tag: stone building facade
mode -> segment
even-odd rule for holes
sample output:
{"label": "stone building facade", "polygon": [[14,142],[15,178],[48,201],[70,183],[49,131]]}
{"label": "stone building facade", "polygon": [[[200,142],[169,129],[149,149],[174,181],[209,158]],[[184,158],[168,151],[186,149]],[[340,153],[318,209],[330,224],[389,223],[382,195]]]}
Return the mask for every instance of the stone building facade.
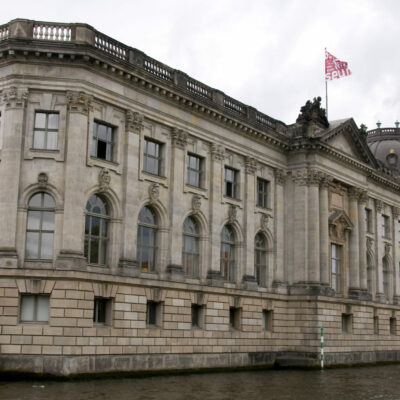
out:
{"label": "stone building facade", "polygon": [[61,24],[16,19],[0,27],[0,367],[1,371],[70,375],[86,373],[148,371],[271,365],[319,365],[321,326],[325,331],[325,365],[398,360],[400,356],[398,323],[400,290],[399,255],[400,182],[390,170],[375,158],[367,144],[367,132],[358,128],[352,119],[328,122],[318,99],[305,103],[295,124],[287,125],[274,119],[83,24]]}

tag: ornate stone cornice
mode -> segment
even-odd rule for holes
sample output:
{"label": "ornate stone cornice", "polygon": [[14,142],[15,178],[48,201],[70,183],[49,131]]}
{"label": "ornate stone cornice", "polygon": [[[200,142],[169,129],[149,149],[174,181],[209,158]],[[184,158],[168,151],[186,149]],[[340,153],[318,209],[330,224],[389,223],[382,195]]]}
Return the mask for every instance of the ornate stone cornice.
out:
{"label": "ornate stone cornice", "polygon": [[172,146],[178,148],[185,149],[187,142],[188,136],[187,132],[183,131],[182,129],[174,128],[173,128],[171,132]]}
{"label": "ornate stone cornice", "polygon": [[245,160],[245,172],[248,174],[254,175],[254,174],[257,169],[257,162],[254,158],[248,157],[246,157]]}
{"label": "ornate stone cornice", "polygon": [[67,105],[69,113],[80,113],[86,115],[88,114],[92,107],[92,101],[93,97],[83,92],[75,92],[69,91],[66,96],[67,98]]}
{"label": "ornate stone cornice", "polygon": [[223,146],[222,145],[214,144],[214,142],[211,146],[211,154],[212,160],[217,161],[223,161],[225,158],[225,150]]}
{"label": "ornate stone cornice", "polygon": [[287,176],[286,171],[276,168],[278,169],[274,169],[274,175],[276,184],[283,185],[285,184],[286,178]]}
{"label": "ornate stone cornice", "polygon": [[126,130],[128,131],[140,133],[142,130],[144,126],[143,121],[144,123],[144,115],[137,112],[132,112],[131,110],[127,110],[126,113]]}
{"label": "ornate stone cornice", "polygon": [[383,204],[384,205],[382,200],[379,200],[375,199],[375,207],[377,212],[382,212],[383,208]]}
{"label": "ornate stone cornice", "polygon": [[2,94],[2,100],[6,107],[7,108],[25,108],[27,103],[28,97],[28,91],[25,89],[18,89],[17,87],[13,86],[8,89],[5,89]]}

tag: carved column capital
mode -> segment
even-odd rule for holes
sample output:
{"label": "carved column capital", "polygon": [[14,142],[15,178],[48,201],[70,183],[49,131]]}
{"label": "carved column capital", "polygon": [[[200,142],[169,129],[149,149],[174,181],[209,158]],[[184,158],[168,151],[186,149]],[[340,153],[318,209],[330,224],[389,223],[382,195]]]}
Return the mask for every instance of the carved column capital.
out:
{"label": "carved column capital", "polygon": [[287,174],[286,173],[284,170],[280,169],[276,168],[278,169],[274,169],[274,175],[276,184],[283,185],[285,184]]}
{"label": "carved column capital", "polygon": [[323,173],[322,172],[321,177],[320,184],[321,188],[328,188],[329,186],[333,181],[333,177],[327,174]]}
{"label": "carved column capital", "polygon": [[381,213],[383,209],[383,202],[384,201],[375,199],[375,207],[377,212]]}
{"label": "carved column capital", "polygon": [[185,148],[187,144],[188,133],[182,130],[183,129],[173,128],[171,134],[172,142],[172,146],[175,147],[182,149],[186,149]]}
{"label": "carved column capital", "polygon": [[360,189],[359,203],[363,205],[365,205],[368,201],[369,198],[367,190],[362,189],[361,191]]}
{"label": "carved column capital", "polygon": [[315,169],[308,169],[307,174],[307,183],[308,185],[319,186],[321,181],[321,172]]}
{"label": "carved column capital", "polygon": [[222,145],[214,144],[214,142],[211,146],[211,156],[212,160],[217,161],[223,161],[225,158],[225,150],[223,146]]}
{"label": "carved column capital", "polygon": [[392,209],[392,213],[394,218],[399,218],[400,214],[400,208],[398,207],[393,206]]}
{"label": "carved column capital", "polygon": [[85,115],[89,115],[88,114],[92,107],[93,96],[87,94],[83,92],[77,92],[69,91],[66,96],[67,98],[67,105],[69,113],[80,113]]}
{"label": "carved column capital", "polygon": [[360,198],[361,190],[360,188],[355,187],[351,187],[348,191],[348,197],[353,200],[358,200]]}
{"label": "carved column capital", "polygon": [[5,89],[2,94],[2,100],[6,107],[7,108],[25,108],[27,103],[28,97],[28,91],[25,89],[18,89],[17,87],[13,86],[8,89]]}
{"label": "carved column capital", "polygon": [[257,162],[254,158],[248,157],[246,157],[245,160],[245,172],[248,174],[254,175],[254,174],[257,169]]}
{"label": "carved column capital", "polygon": [[306,186],[308,183],[308,170],[306,169],[300,169],[292,172],[292,180],[297,184],[301,186]]}
{"label": "carved column capital", "polygon": [[127,110],[126,113],[126,121],[125,119],[126,126],[126,130],[129,131],[133,132],[140,133],[143,128],[144,124],[143,125],[144,119],[144,115],[137,112],[132,112],[131,110]]}

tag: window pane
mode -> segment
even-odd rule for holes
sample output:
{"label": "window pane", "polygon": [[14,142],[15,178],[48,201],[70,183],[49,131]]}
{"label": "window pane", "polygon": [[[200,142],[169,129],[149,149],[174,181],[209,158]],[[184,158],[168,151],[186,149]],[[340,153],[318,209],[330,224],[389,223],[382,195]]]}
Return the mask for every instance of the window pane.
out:
{"label": "window pane", "polygon": [[107,128],[106,126],[101,124],[97,124],[97,138],[102,140],[105,141],[107,140]]}
{"label": "window pane", "polygon": [[43,131],[35,131],[34,134],[34,141],[33,148],[38,149],[44,149],[45,147],[45,132]]}
{"label": "window pane", "polygon": [[29,202],[29,207],[41,207],[41,193],[38,193],[31,197],[31,198]]}
{"label": "window pane", "polygon": [[100,226],[100,218],[92,216],[91,219],[91,235],[95,236],[99,236]]}
{"label": "window pane", "polygon": [[49,297],[47,296],[37,296],[37,321],[44,322],[48,321],[49,313]]}
{"label": "window pane", "polygon": [[48,116],[48,129],[58,129],[58,128],[59,122],[58,124],[59,119],[59,115],[55,113],[49,113]]}
{"label": "window pane", "polygon": [[41,253],[40,258],[43,259],[52,259],[53,255],[53,240],[54,236],[53,233],[43,233],[41,239]]}
{"label": "window pane", "polygon": [[47,132],[47,144],[46,148],[50,150],[56,150],[57,148],[57,132]]}
{"label": "window pane", "polygon": [[41,212],[39,211],[28,211],[28,221],[27,226],[28,230],[39,230],[40,228],[40,220]]}
{"label": "window pane", "polygon": [[21,321],[32,321],[35,319],[34,318],[35,296],[29,295],[25,295],[21,297],[21,313],[20,317]]}
{"label": "window pane", "polygon": [[91,240],[90,244],[90,248],[89,263],[96,264],[100,263],[99,262],[99,246],[98,240]]}
{"label": "window pane", "polygon": [[43,193],[43,207],[48,208],[50,208],[55,207],[55,203],[53,197],[45,193]]}
{"label": "window pane", "polygon": [[42,230],[54,230],[54,212],[50,211],[46,211],[42,212]]}
{"label": "window pane", "polygon": [[107,256],[107,243],[105,240],[101,240],[100,242],[101,248],[100,247],[100,252],[99,257],[100,255],[99,264],[104,265],[106,264]]}
{"label": "window pane", "polygon": [[39,233],[35,232],[27,232],[26,241],[26,256],[28,259],[31,258],[38,258],[39,238]]}
{"label": "window pane", "polygon": [[39,128],[43,129],[47,126],[45,126],[46,122],[46,113],[36,113],[35,116],[35,128]]}

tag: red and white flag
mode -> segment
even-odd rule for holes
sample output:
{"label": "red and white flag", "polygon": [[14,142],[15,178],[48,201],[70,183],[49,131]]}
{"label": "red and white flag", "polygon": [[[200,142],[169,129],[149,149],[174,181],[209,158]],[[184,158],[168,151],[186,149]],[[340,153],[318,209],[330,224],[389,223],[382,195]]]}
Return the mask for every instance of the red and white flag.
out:
{"label": "red and white flag", "polygon": [[341,61],[325,50],[325,80],[338,79],[345,76],[351,75],[351,71],[348,68],[348,63],[344,61]]}

